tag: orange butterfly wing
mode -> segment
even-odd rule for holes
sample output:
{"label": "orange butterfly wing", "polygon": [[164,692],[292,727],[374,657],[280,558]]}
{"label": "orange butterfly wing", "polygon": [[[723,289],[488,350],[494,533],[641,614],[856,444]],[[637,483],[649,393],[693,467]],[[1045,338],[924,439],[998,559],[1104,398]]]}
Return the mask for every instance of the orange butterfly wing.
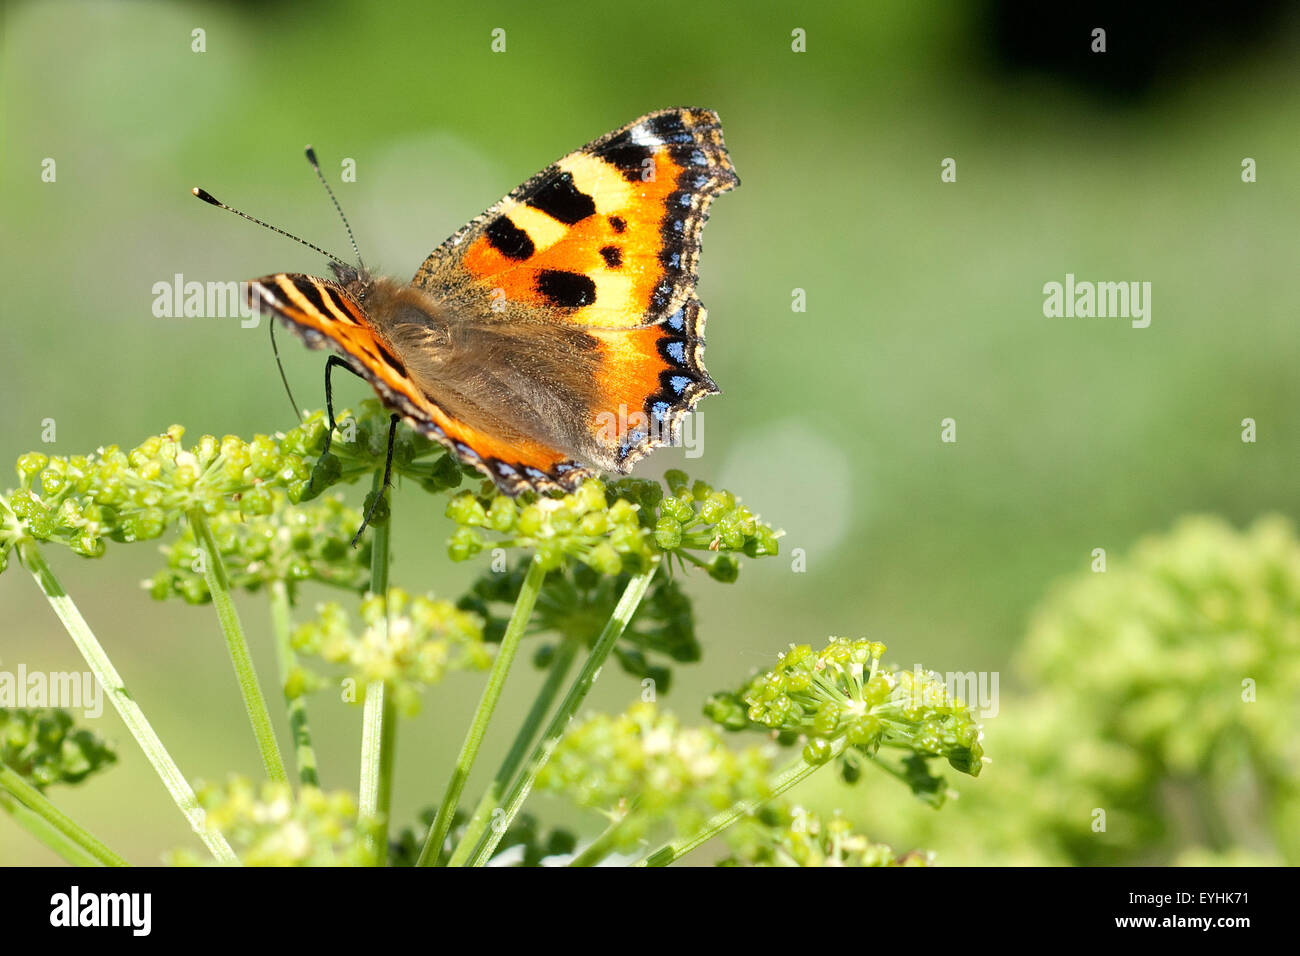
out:
{"label": "orange butterfly wing", "polygon": [[[482,418],[481,427],[447,410],[457,404],[431,383],[422,388],[406,368],[401,351],[384,334],[386,315],[369,315],[341,284],[299,274],[270,275],[251,284],[250,296],[278,315],[312,348],[331,347],[375,387],[382,399],[412,425],[491,477],[509,495],[525,490],[572,489],[594,471],[592,464],[624,473],[651,449],[678,441],[680,422],[702,396],[719,391],[703,366],[705,310],[694,295],[700,233],[713,197],[738,185],[715,112],[675,108],[652,113],[598,139],[542,171],[449,238],[423,263],[410,285],[458,321],[491,329],[496,322],[551,322],[576,330],[599,351],[582,359],[593,370],[584,395],[563,396],[562,404],[584,428],[585,460],[507,424],[501,416]],[[559,339],[535,335],[536,349]],[[368,278],[347,284],[365,291]],[[517,348],[530,347],[527,334]]]}
{"label": "orange butterfly wing", "polygon": [[681,420],[702,396],[719,391],[703,365],[705,310],[694,295],[701,231],[714,197],[738,185],[715,112],[699,109],[673,109],[654,112],[598,139],[547,168],[450,237],[419,268],[412,283],[441,300],[477,314],[525,314],[580,326],[602,343],[599,407],[587,409],[593,430],[609,429],[611,422],[630,423],[608,435],[617,470],[624,471],[655,447],[675,443]]}
{"label": "orange butterfly wing", "polygon": [[592,473],[557,450],[521,435],[502,436],[484,432],[450,415],[415,385],[395,351],[363,310],[339,284],[304,274],[275,274],[249,283],[250,298],[281,318],[310,348],[332,348],[374,387],[386,405],[399,413],[412,427],[452,450],[461,460],[478,468],[513,495],[530,488],[560,488],[571,490]]}

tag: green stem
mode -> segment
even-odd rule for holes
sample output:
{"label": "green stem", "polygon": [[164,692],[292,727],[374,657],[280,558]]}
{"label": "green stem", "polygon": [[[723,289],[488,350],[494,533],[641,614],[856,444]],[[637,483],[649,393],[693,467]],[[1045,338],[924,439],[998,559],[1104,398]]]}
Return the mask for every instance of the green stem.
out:
{"label": "green stem", "polygon": [[274,579],[269,588],[273,631],[282,687],[285,693],[286,709],[293,742],[300,784],[304,786],[319,787],[316,758],[310,728],[305,699],[301,696],[289,696],[288,682],[298,664],[291,642],[291,604],[287,582]]}
{"label": "green stem", "polygon": [[590,867],[594,866],[606,857],[613,849],[626,823],[636,810],[635,801],[628,809],[611,822],[600,835],[567,865],[571,867]]}
{"label": "green stem", "polygon": [[268,777],[273,781],[287,783],[288,778],[276,739],[270,716],[252,661],[251,654],[234,603],[227,574],[214,536],[201,508],[195,507],[187,510],[187,517],[196,542],[205,552],[205,578],[236,674],[245,706]]}
{"label": "green stem", "polygon": [[464,864],[482,836],[493,810],[523,761],[542,722],[553,704],[577,654],[579,641],[569,636],[560,643],[551,662],[546,679],[494,779],[476,807],[463,836],[448,862],[448,866],[460,866]]}
{"label": "green stem", "polygon": [[[374,680],[367,684],[365,691],[360,766],[359,815],[372,821],[373,829],[367,834],[373,866],[387,865],[387,839],[391,806],[392,783],[396,745],[397,716],[392,689],[384,680]],[[381,524],[372,526],[372,554],[370,592],[383,600],[385,611],[385,642],[387,635],[391,516]],[[387,493],[382,487],[382,468],[375,475],[372,491],[376,493]]]}
{"label": "green stem", "polygon": [[219,862],[237,865],[238,859],[222,834],[206,829],[204,811],[199,807],[194,792],[155,732],[140,708],[132,698],[105,651],[52,571],[34,540],[25,537],[16,544],[18,555],[34,578],[125,724],[191,826]]}
{"label": "green stem", "polygon": [[367,837],[371,848],[370,858],[375,866],[386,865],[388,824],[391,813],[391,802],[397,717],[392,690],[384,680],[377,680],[367,684],[363,720],[359,816],[372,820],[374,828]]}
{"label": "green stem", "polygon": [[82,847],[57,830],[43,818],[20,803],[0,793],[0,806],[17,824],[30,833],[33,837],[56,853],[72,865],[82,867],[93,867],[102,865],[100,860],[90,854]]}
{"label": "green stem", "polygon": [[14,815],[27,829],[70,862],[84,864],[87,857],[93,862],[104,866],[123,867],[128,866],[125,860],[62,812],[38,790],[10,767],[0,763],[0,786],[14,798],[14,806],[9,808]]}
{"label": "green stem", "polygon": [[417,863],[422,866],[436,865],[465,785],[473,765],[544,580],[546,571],[539,556],[535,555],[531,561],[473,720],[464,740],[454,769]]}
{"label": "green stem", "polygon": [[833,745],[830,760],[816,764],[809,764],[801,757],[795,759],[772,779],[769,793],[764,799],[745,801],[740,801],[711,818],[689,837],[664,845],[641,859],[634,865],[657,867],[668,865],[709,840],[744,816],[752,814],[764,804],[783,794],[842,753],[847,743],[846,737],[840,737]]}
{"label": "green stem", "polygon": [[581,706],[616,643],[621,637],[647,591],[661,560],[656,556],[649,570],[635,576],[630,580],[591,651],[581,671],[558,708],[522,773],[514,784],[505,802],[501,816],[495,819],[491,830],[472,858],[471,865],[481,866],[486,864],[530,793],[537,775],[553,753],[570,721]]}
{"label": "green stem", "polygon": [[549,667],[546,679],[497,773],[495,780],[503,789],[514,777],[528,753],[528,749],[560,691],[562,685],[570,670],[579,650],[580,642],[574,638],[565,638],[558,646]]}

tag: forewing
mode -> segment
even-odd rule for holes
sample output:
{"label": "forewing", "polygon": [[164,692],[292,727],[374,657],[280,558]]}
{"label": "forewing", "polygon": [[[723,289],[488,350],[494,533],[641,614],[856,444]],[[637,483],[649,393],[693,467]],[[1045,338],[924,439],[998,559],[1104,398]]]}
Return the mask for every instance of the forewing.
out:
{"label": "forewing", "polygon": [[718,117],[711,109],[671,109],[651,113],[596,140],[546,168],[449,238],[421,266],[412,282],[440,300],[477,312],[488,309],[507,318],[513,305],[541,311],[556,319],[597,328],[630,328],[661,322],[683,307],[694,291],[701,230],[713,197],[739,184],[726,150]]}
{"label": "forewing", "polygon": [[588,457],[602,467],[623,471],[653,448],[676,442],[681,420],[703,395],[718,392],[703,363],[705,311],[694,294],[701,233],[713,197],[738,185],[715,112],[701,109],[671,109],[651,113],[596,140],[546,168],[448,239],[423,263],[412,284],[476,322],[549,321],[585,328],[601,345],[595,401],[584,412],[600,454]]}
{"label": "forewing", "polygon": [[498,423],[491,429],[480,427],[468,418],[452,415],[409,374],[397,348],[384,335],[359,304],[337,283],[302,274],[273,274],[249,283],[249,299],[277,316],[311,348],[331,348],[373,386],[385,405],[400,414],[412,427],[449,448],[462,461],[479,469],[511,495],[526,490],[572,489],[592,473],[562,451]]}

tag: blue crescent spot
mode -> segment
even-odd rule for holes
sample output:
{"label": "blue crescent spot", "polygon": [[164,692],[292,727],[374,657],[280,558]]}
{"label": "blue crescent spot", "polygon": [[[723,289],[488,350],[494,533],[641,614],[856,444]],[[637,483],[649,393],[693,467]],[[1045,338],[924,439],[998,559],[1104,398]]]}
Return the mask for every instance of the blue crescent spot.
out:
{"label": "blue crescent spot", "polygon": [[621,445],[619,453],[621,457],[625,457],[633,447],[637,446],[645,442],[647,438],[646,432],[641,429],[636,429],[628,433]]}
{"label": "blue crescent spot", "polygon": [[684,349],[684,343],[680,341],[672,341],[666,345],[665,350],[672,359],[678,364],[685,364]]}
{"label": "blue crescent spot", "polygon": [[676,394],[681,395],[691,383],[691,379],[686,376],[673,376],[669,383]]}

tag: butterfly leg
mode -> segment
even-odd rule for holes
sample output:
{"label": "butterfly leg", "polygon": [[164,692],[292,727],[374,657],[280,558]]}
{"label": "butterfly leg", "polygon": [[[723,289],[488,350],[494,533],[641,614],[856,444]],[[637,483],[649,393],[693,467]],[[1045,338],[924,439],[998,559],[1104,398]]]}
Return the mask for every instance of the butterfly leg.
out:
{"label": "butterfly leg", "polygon": [[337,356],[329,356],[325,368],[325,395],[329,426],[324,447],[319,457],[324,458],[329,450],[336,424],[332,400],[331,371],[336,367],[341,367],[355,375],[361,377],[349,363]]}
{"label": "butterfly leg", "polygon": [[272,316],[268,322],[268,326],[273,353],[281,379],[299,423],[302,421],[302,415],[290,388],[286,374],[278,352],[278,348],[275,337],[276,320]]}
{"label": "butterfly leg", "polygon": [[385,495],[390,485],[392,463],[394,451],[395,436],[399,419],[399,415],[393,414],[390,419],[390,423],[384,472],[381,487],[364,515],[362,524],[356,533],[351,546],[356,547],[364,530],[369,524],[380,501]]}
{"label": "butterfly leg", "polygon": [[[361,377],[349,363],[337,356],[330,356],[327,360],[325,368],[325,395],[329,426],[323,448],[317,460],[318,465],[326,459],[331,445],[336,425],[332,399],[331,371],[336,367],[341,367]],[[315,468],[308,486],[309,490],[314,490]]]}

